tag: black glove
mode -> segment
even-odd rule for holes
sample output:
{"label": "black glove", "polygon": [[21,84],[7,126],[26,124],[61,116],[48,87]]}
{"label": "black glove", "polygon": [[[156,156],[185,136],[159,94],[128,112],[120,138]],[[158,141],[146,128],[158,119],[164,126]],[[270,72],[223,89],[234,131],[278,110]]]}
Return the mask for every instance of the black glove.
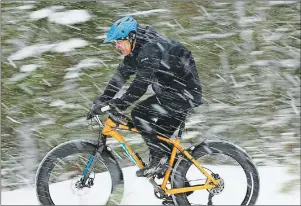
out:
{"label": "black glove", "polygon": [[89,120],[93,118],[93,116],[101,114],[101,108],[107,105],[108,104],[106,104],[98,99],[94,100],[89,112],[87,114],[87,120]]}

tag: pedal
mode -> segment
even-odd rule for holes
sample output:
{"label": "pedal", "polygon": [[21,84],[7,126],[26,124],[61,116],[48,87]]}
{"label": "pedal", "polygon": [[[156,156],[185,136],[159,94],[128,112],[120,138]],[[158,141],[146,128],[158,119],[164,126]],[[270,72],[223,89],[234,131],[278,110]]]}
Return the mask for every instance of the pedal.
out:
{"label": "pedal", "polygon": [[169,167],[167,160],[168,162],[168,158],[163,158],[165,159],[161,159],[160,162],[157,167],[154,173],[152,174],[155,176],[159,179],[163,178],[165,174]]}

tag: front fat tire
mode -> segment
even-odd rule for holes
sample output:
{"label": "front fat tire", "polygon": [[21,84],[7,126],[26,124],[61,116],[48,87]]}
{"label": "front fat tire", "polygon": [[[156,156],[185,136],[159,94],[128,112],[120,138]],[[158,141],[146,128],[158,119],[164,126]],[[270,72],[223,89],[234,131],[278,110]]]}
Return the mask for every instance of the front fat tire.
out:
{"label": "front fat tire", "polygon": [[[223,141],[207,141],[200,144],[194,148],[191,152],[192,156],[197,159],[205,155],[214,153],[219,154],[221,153],[229,156],[236,160],[244,170],[247,180],[248,185],[246,195],[241,205],[253,205],[256,203],[259,193],[259,184],[260,184],[258,171],[255,165],[251,159],[245,151],[236,145]],[[184,158],[179,158],[175,166],[174,171],[172,174],[172,188],[179,188],[184,187],[184,178],[188,170],[192,163]],[[191,205],[189,202],[185,193],[178,194],[172,195],[175,205]]]}
{"label": "front fat tire", "polygon": [[[44,158],[40,164],[36,174],[36,191],[37,197],[41,205],[55,205],[51,199],[51,195],[49,191],[49,185],[48,183],[51,172],[58,160],[73,154],[80,153],[93,154],[96,148],[97,141],[80,140],[73,140],[59,145],[51,150]],[[110,197],[107,204],[120,204],[123,195],[124,189],[124,185],[123,174],[121,169],[118,163],[115,158],[109,150],[105,147],[101,155],[101,160],[106,166],[110,174],[112,182],[112,189]]]}

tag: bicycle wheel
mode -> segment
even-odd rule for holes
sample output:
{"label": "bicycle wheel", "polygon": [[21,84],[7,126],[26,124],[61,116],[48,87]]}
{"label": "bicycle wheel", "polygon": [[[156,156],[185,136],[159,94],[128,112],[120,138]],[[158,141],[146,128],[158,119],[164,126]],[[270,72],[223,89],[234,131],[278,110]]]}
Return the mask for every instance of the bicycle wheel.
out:
{"label": "bicycle wheel", "polygon": [[90,187],[78,187],[78,183],[89,160],[90,155],[92,155],[95,150],[97,143],[96,141],[74,140],[59,145],[50,151],[41,162],[36,175],[36,191],[39,202],[43,205],[96,205],[117,204],[121,201],[123,194],[123,178],[122,171],[118,163],[108,149],[105,147],[100,155],[98,151],[93,161],[93,167],[90,167],[90,173],[89,178],[93,178],[93,184],[90,184]]}
{"label": "bicycle wheel", "polygon": [[[208,173],[218,174],[221,184],[215,189],[193,191],[189,196],[185,193],[176,194],[172,196],[174,203],[180,205],[209,205],[213,204],[218,205],[255,205],[259,192],[259,174],[254,164],[245,151],[233,144],[221,141],[206,141],[195,147],[192,147],[190,151],[193,157],[205,168]],[[180,158],[176,164],[172,176],[172,188],[180,188],[184,186],[184,179],[186,178],[189,182],[191,186],[205,184],[206,180],[206,176],[193,164],[185,158]],[[211,202],[209,197],[212,193],[213,195]]]}

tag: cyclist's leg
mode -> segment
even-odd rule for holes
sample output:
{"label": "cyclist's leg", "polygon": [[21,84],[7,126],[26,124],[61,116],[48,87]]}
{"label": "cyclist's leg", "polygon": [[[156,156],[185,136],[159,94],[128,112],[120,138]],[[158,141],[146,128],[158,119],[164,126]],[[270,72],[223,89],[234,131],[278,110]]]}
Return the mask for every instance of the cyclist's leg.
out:
{"label": "cyclist's leg", "polygon": [[171,147],[168,143],[160,141],[156,136],[157,134],[155,128],[156,123],[160,117],[161,113],[168,113],[167,111],[163,111],[163,108],[158,109],[160,106],[155,96],[153,96],[136,105],[132,112],[132,118],[134,123],[136,127],[141,133],[142,137],[146,143],[149,149],[151,159],[149,164],[144,168],[137,171],[137,176],[147,176],[150,174],[156,174],[161,173],[162,169],[160,165],[165,165],[168,159],[168,157],[171,151]]}
{"label": "cyclist's leg", "polygon": [[165,156],[170,156],[172,146],[169,144],[156,138],[156,135],[160,135],[167,138],[171,137],[174,132],[185,118],[186,114],[185,112],[183,113],[178,112],[160,104],[155,95],[154,95],[139,103],[135,107],[132,112],[132,118],[135,125],[138,130],[141,131],[142,136],[150,150],[150,156],[159,160]]}
{"label": "cyclist's leg", "polygon": [[[163,136],[167,138],[170,138],[178,128],[183,121],[185,120],[186,114],[187,113],[177,113],[177,112],[166,109],[167,110],[169,111],[168,114],[163,114],[159,116],[154,127],[156,134]],[[158,142],[158,146],[159,145],[166,148],[167,146],[169,149],[169,153],[168,155],[169,157],[172,149],[172,145],[162,141],[156,138]]]}
{"label": "cyclist's leg", "polygon": [[156,125],[156,119],[160,115],[160,111],[163,112],[163,110],[158,109],[159,104],[156,98],[156,96],[152,96],[137,104],[135,108],[132,111],[131,116],[136,128],[141,132],[142,137],[146,143],[149,148],[151,157],[155,155],[164,156],[164,153],[169,152],[170,152],[170,147],[167,146],[169,144],[162,144],[166,146],[161,147],[159,145],[159,141],[156,137],[156,132],[154,129],[154,125]]}
{"label": "cyclist's leg", "polygon": [[170,137],[171,137],[178,128],[183,121],[185,121],[185,120],[187,113],[188,112],[181,112],[173,111],[169,110],[169,115],[163,115],[159,116],[158,120],[156,123],[155,128],[157,133],[169,138]]}

